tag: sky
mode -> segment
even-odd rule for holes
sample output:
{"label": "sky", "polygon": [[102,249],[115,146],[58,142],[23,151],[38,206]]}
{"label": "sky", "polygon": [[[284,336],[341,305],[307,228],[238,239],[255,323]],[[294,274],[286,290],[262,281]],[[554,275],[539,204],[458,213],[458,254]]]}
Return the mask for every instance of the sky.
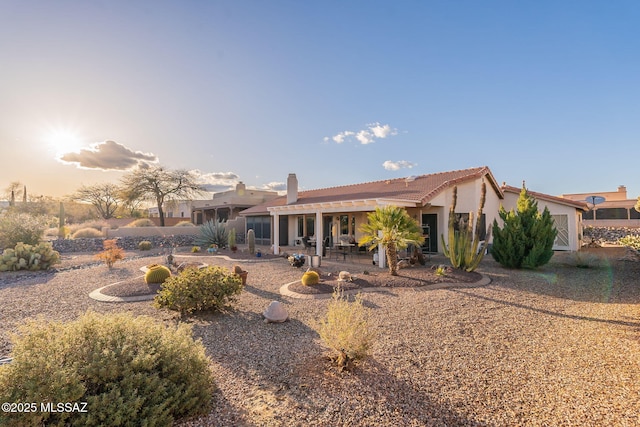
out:
{"label": "sky", "polygon": [[301,190],[321,188],[488,165],[499,183],[521,186],[523,179],[531,190],[554,195],[615,190],[625,184],[631,199],[640,196],[637,166],[640,153],[640,1],[464,1],[300,1],[296,0],[66,1],[0,0],[0,191],[16,180],[27,186],[29,195],[68,196],[81,186],[117,181],[134,168],[152,165],[191,170],[210,191],[225,191],[241,180],[250,188],[284,190],[288,173],[296,173]]}

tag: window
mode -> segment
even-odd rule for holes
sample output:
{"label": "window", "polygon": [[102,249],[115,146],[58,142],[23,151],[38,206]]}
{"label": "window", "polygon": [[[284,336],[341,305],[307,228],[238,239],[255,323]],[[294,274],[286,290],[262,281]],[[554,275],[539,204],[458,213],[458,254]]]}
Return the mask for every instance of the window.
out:
{"label": "window", "polygon": [[340,235],[348,235],[349,233],[349,216],[347,215],[341,215],[340,218]]}
{"label": "window", "polygon": [[628,217],[628,212],[626,208],[602,208],[597,210],[596,215],[596,219],[622,219],[626,220]]}
{"label": "window", "polygon": [[315,217],[313,216],[306,216],[306,235],[309,236],[314,236],[315,234]]}
{"label": "window", "polygon": [[304,217],[302,216],[298,216],[297,221],[297,229],[298,227],[297,236],[301,237],[304,236],[305,236],[304,229]]}
{"label": "window", "polygon": [[270,216],[258,216],[254,217],[247,217],[246,224],[247,222],[247,230],[252,229],[254,230],[256,240],[256,244],[263,245],[267,245],[271,244],[271,220]]}
{"label": "window", "polygon": [[[460,214],[456,214],[456,220],[454,224],[454,230],[459,231],[460,229],[468,226],[469,217],[469,213],[464,213]],[[486,215],[482,213],[480,224],[480,239],[481,241],[486,239]],[[475,218],[473,226],[475,227]]]}

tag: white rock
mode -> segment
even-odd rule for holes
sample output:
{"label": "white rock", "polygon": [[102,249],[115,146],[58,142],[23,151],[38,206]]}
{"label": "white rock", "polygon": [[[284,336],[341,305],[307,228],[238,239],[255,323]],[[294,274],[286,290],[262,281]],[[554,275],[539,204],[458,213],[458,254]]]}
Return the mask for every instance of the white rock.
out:
{"label": "white rock", "polygon": [[280,323],[286,321],[288,318],[288,314],[283,304],[278,301],[272,301],[267,308],[263,313],[263,315],[265,318],[265,323],[271,323],[269,322]]}
{"label": "white rock", "polygon": [[346,281],[350,282],[353,281],[353,278],[351,274],[347,271],[340,271],[338,281]]}

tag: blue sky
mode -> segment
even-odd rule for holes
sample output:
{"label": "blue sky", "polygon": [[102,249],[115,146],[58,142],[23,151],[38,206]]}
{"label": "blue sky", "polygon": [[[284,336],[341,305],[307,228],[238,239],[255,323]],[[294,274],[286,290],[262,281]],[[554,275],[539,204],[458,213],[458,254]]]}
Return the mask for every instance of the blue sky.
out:
{"label": "blue sky", "polygon": [[81,185],[118,180],[128,169],[144,162],[194,170],[211,189],[223,190],[240,180],[251,187],[282,189],[288,173],[296,173],[302,190],[488,165],[498,181],[519,186],[524,179],[531,190],[552,194],[615,190],[618,185],[627,185],[630,198],[640,196],[637,167],[640,119],[640,3],[633,1],[246,1],[3,1],[0,17],[0,189],[17,180],[27,185],[30,194],[61,196],[72,193]]}

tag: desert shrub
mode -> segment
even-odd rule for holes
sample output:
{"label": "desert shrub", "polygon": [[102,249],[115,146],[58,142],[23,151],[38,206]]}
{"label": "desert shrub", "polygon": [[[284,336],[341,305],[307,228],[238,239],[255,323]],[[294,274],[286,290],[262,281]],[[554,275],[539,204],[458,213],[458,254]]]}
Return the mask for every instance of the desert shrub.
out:
{"label": "desert shrub", "polygon": [[101,252],[95,255],[95,258],[104,261],[108,268],[112,268],[115,263],[119,260],[124,259],[125,255],[124,250],[117,246],[117,239],[111,239],[109,240],[104,240],[103,244],[104,250]]}
{"label": "desert shrub", "polygon": [[48,217],[40,215],[33,215],[12,210],[9,210],[0,215],[0,248],[14,248],[17,243],[21,242],[31,245],[37,245],[41,240],[47,227]]}
{"label": "desert shrub", "polygon": [[181,221],[174,225],[177,227],[195,227],[195,226],[192,222],[188,221]]}
{"label": "desert shrub", "polygon": [[581,251],[577,251],[569,254],[568,259],[568,264],[575,267],[582,268],[598,268],[602,266],[604,262],[602,258],[592,253]]}
{"label": "desert shrub", "polygon": [[240,276],[223,267],[209,267],[198,269],[188,268],[178,275],[172,276],[165,281],[154,301],[154,305],[159,308],[163,307],[178,311],[182,314],[208,310],[222,310],[230,303],[235,301],[235,296],[242,291],[242,281]]}
{"label": "desert shrub", "polygon": [[142,251],[150,250],[153,246],[151,242],[146,240],[145,240],[138,242],[138,249]]}
{"label": "desert shrub", "polygon": [[157,284],[165,282],[167,278],[171,277],[171,271],[167,266],[157,264],[153,264],[148,266],[148,270],[145,274],[144,279],[145,283],[150,284]]}
{"label": "desert shrub", "polygon": [[31,245],[20,242],[14,248],[5,249],[0,257],[0,271],[32,270],[30,271],[41,270],[45,270],[49,268],[60,261],[60,256],[58,252],[53,250],[51,242],[42,242],[36,245]]}
{"label": "desert shrub", "polygon": [[368,324],[369,310],[363,305],[361,294],[356,295],[354,302],[349,302],[342,290],[336,290],[333,294],[332,299],[329,303],[326,316],[318,324],[317,331],[325,345],[332,351],[332,358],[338,365],[340,369],[348,369],[353,362],[366,357],[374,339],[374,334]]}
{"label": "desert shrub", "polygon": [[193,253],[197,253],[201,251],[201,247],[197,246],[192,246],[191,251]]}
{"label": "desert shrub", "polygon": [[209,409],[214,382],[203,345],[193,339],[190,326],[182,324],[176,328],[163,325],[148,317],[135,317],[127,313],[103,315],[88,313],[69,323],[30,320],[13,337],[12,363],[0,367],[0,402],[87,402],[86,413],[50,412],[40,410],[28,413],[0,413],[0,425],[25,426],[45,425],[96,426],[148,425],[163,426],[171,425],[175,419],[203,413]]}
{"label": "desert shrub", "polygon": [[494,219],[493,227],[494,233],[493,243],[491,251],[493,258],[503,266],[509,268],[536,268],[547,263],[553,255],[553,244],[557,235],[557,231],[550,213],[546,206],[543,212],[539,212],[536,200],[528,194],[526,189],[523,185],[517,204],[517,210],[506,211],[501,205],[499,215],[504,224],[502,228],[499,227],[498,222]]}
{"label": "desert shrub", "polygon": [[139,219],[132,221],[133,222],[127,224],[127,227],[156,227],[155,223],[151,220],[147,218],[141,218],[143,219]]}
{"label": "desert shrub", "polygon": [[217,245],[217,247],[222,248],[226,247],[228,243],[228,233],[226,229],[224,221],[216,221],[210,220],[200,226],[200,235],[196,237],[194,243],[199,246],[208,247],[212,245]]}
{"label": "desert shrub", "polygon": [[627,235],[627,236],[620,238],[618,241],[619,244],[625,246],[630,247],[637,250],[640,250],[640,236],[636,235]]}
{"label": "desert shrub", "polygon": [[320,282],[320,278],[318,273],[314,271],[306,271],[302,276],[301,281],[302,285],[308,286],[311,285],[315,285],[319,283]]}
{"label": "desert shrub", "polygon": [[102,232],[97,230],[94,228],[81,228],[72,234],[72,238],[74,239],[81,238],[98,238],[103,237]]}
{"label": "desert shrub", "polygon": [[81,223],[75,224],[69,224],[67,225],[69,229],[68,231],[71,235],[75,234],[78,230],[90,228],[101,232],[104,227],[109,228],[109,222],[102,220],[91,220],[89,221],[85,221]]}

